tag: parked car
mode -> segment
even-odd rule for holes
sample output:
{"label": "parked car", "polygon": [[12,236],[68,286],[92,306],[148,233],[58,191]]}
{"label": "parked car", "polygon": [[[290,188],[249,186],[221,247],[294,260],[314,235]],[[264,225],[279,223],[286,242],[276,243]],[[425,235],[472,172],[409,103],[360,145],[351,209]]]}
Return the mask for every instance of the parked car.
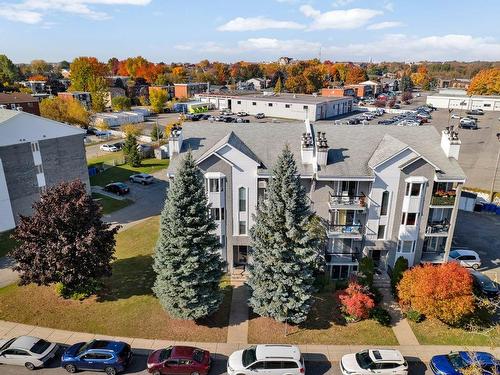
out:
{"label": "parked car", "polygon": [[475,270],[471,270],[470,272],[473,279],[473,283],[475,288],[478,292],[486,297],[490,298],[494,298],[498,297],[500,293],[498,285],[493,281],[486,275],[480,272]]}
{"label": "parked car", "polygon": [[143,173],[138,173],[140,174],[134,174],[129,177],[129,181],[133,183],[139,183],[143,185],[145,185],[152,184],[154,181],[154,179],[152,175],[147,174]]}
{"label": "parked car", "polygon": [[466,114],[475,115],[484,115],[484,111],[481,109],[474,109],[466,111]]}
{"label": "parked car", "polygon": [[227,365],[227,375],[273,374],[305,374],[305,365],[298,346],[286,345],[255,345],[243,350],[236,351],[230,355]]}
{"label": "parked car", "polygon": [[116,152],[120,150],[115,146],[116,145],[111,144],[103,144],[100,146],[100,150],[110,152]]}
{"label": "parked car", "polygon": [[449,254],[449,261],[457,262],[464,267],[472,268],[477,270],[481,265],[481,260],[477,252],[469,249],[452,249]]}
{"label": "parked car", "polygon": [[112,146],[115,146],[118,150],[122,150],[124,145],[124,142],[116,142],[118,143],[113,143]]}
{"label": "parked car", "polygon": [[397,350],[389,349],[369,349],[355,353],[344,355],[340,362],[341,371],[343,375],[358,375],[371,374],[375,373],[381,375],[389,374],[394,375],[408,375],[408,365],[401,353]]}
{"label": "parked car", "polygon": [[251,121],[248,119],[246,119],[239,117],[235,119],[235,122],[238,123],[248,123]]}
{"label": "parked car", "polygon": [[248,116],[248,113],[243,111],[241,111],[237,113],[237,116],[242,117]]}
{"label": "parked car", "polygon": [[111,132],[109,131],[95,129],[94,132],[95,135],[99,137],[105,137],[103,136],[107,137],[111,136]]}
{"label": "parked car", "polygon": [[147,368],[148,372],[157,375],[195,374],[202,375],[208,375],[210,370],[211,362],[210,352],[199,348],[187,346],[172,346],[165,349],[155,350],[148,356],[147,363]]}
{"label": "parked car", "polygon": [[443,355],[437,355],[432,357],[430,363],[430,368],[435,375],[461,375],[465,369],[469,367],[474,363],[478,363],[483,369],[483,374],[494,374],[500,372],[500,363],[496,360],[494,356],[486,352],[472,352],[461,351],[457,352],[453,352]]}
{"label": "parked car", "polygon": [[459,122],[459,126],[460,128],[477,129],[477,124],[475,120],[474,119],[466,118],[462,118]]}
{"label": "parked car", "polygon": [[116,182],[108,184],[104,187],[104,191],[110,192],[119,195],[129,194],[129,187],[125,184],[121,182]]}
{"label": "parked car", "polygon": [[70,346],[63,354],[61,358],[61,366],[70,373],[74,373],[80,370],[105,371],[107,375],[114,375],[125,370],[132,360],[132,353],[130,345],[124,342],[119,341],[97,340],[93,340],[87,343],[81,342]]}
{"label": "parked car", "polygon": [[39,338],[30,336],[21,336],[8,340],[0,340],[0,364],[25,366],[28,370],[34,370],[35,368],[44,367],[46,363],[55,357],[56,353],[59,348],[57,344],[49,342]]}
{"label": "parked car", "polygon": [[451,119],[460,119],[460,116],[457,114],[452,114],[451,117]]}
{"label": "parked car", "polygon": [[263,113],[258,113],[254,116],[256,117],[254,118],[261,119],[265,118],[265,114]]}

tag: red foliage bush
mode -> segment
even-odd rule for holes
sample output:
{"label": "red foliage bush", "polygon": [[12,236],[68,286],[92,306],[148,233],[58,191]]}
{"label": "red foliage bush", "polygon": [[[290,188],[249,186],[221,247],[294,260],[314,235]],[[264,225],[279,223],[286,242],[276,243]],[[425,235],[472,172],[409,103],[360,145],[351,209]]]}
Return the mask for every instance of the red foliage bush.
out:
{"label": "red foliage bush", "polygon": [[356,281],[351,281],[348,287],[337,296],[342,306],[341,309],[345,314],[353,318],[357,321],[368,318],[371,310],[375,307],[375,303],[367,288],[363,286]]}

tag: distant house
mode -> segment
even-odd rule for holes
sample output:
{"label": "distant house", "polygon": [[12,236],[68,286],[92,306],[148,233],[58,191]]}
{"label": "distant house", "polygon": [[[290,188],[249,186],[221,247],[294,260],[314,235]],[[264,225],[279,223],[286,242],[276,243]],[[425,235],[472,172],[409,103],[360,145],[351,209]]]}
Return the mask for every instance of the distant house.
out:
{"label": "distant house", "polygon": [[320,91],[322,96],[350,96],[355,97],[362,98],[374,95],[373,87],[372,85],[354,84],[347,85],[340,87],[328,88],[324,88]]}
{"label": "distant house", "polygon": [[381,93],[382,91],[382,85],[378,82],[370,80],[367,81],[361,82],[360,81],[359,85],[370,86],[372,89],[372,93],[375,95],[377,95]]}
{"label": "distant house", "polygon": [[74,99],[80,102],[85,108],[90,109],[92,104],[92,100],[90,92],[76,91],[72,92],[59,92],[57,97],[61,97],[63,99]]}
{"label": "distant house", "polygon": [[399,91],[399,79],[393,78],[382,78],[380,83],[381,83],[383,93],[384,92],[395,91]]}
{"label": "distant house", "polygon": [[438,88],[452,88],[463,89],[467,90],[469,87],[471,80],[469,79],[443,79],[439,78],[437,84],[438,84]]}
{"label": "distant house", "polygon": [[252,78],[246,81],[245,81],[247,89],[248,90],[260,90],[268,88],[270,81],[269,79],[257,78]]}
{"label": "distant house", "polygon": [[0,232],[14,228],[19,220],[19,215],[31,215],[33,203],[40,199],[40,193],[49,187],[61,182],[79,179],[85,183],[90,194],[90,188],[84,143],[85,131],[77,127],[67,125],[38,116],[19,111],[0,109]]}
{"label": "distant house", "polygon": [[70,73],[71,73],[69,69],[61,69],[61,76],[62,74],[63,78],[68,79],[70,78]]}
{"label": "distant house", "polygon": [[0,106],[6,109],[19,110],[36,115],[40,115],[39,103],[39,99],[28,94],[14,92],[16,93],[0,93]]}

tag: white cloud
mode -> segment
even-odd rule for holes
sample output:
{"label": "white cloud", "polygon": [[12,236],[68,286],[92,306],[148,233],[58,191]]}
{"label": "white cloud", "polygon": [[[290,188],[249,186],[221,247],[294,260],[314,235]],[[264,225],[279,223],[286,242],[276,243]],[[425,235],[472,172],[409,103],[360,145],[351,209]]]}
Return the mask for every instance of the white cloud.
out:
{"label": "white cloud", "polygon": [[356,0],[335,0],[333,4],[334,7],[344,7],[354,2]]}
{"label": "white cloud", "polygon": [[270,18],[264,17],[250,17],[248,18],[238,17],[232,20],[231,20],[225,24],[218,27],[217,30],[222,31],[252,31],[268,29],[301,29],[305,28],[305,26],[295,22],[291,21],[285,21],[275,20]]}
{"label": "white cloud", "polygon": [[323,48],[325,55],[330,54],[340,60],[344,59],[351,60],[368,60],[370,57],[377,61],[413,61],[430,60],[439,61],[454,60],[463,61],[486,60],[500,60],[500,42],[487,38],[453,34],[422,37],[416,37],[403,34],[389,34],[379,40],[368,43],[358,43],[341,46],[327,46]]}
{"label": "white cloud", "polygon": [[108,14],[104,12],[94,10],[88,5],[125,5],[142,6],[147,5],[153,0],[25,0],[12,4],[0,3],[0,17],[13,21],[28,23],[33,24],[40,23],[46,15],[52,12],[61,12],[79,15],[96,20],[102,20],[110,18]]}
{"label": "white cloud", "polygon": [[352,29],[361,27],[368,23],[373,18],[384,13],[378,10],[357,8],[342,10],[337,10],[325,12],[323,13],[309,5],[302,5],[300,10],[305,16],[314,19],[309,29],[312,30],[337,29]]}
{"label": "white cloud", "polygon": [[312,53],[321,47],[321,43],[317,42],[310,42],[302,40],[281,40],[273,38],[250,38],[246,40],[238,42],[238,47],[243,50],[250,51],[272,51],[300,53],[307,52]]}
{"label": "white cloud", "polygon": [[401,22],[397,21],[386,21],[384,22],[383,22],[372,24],[367,27],[368,30],[379,30],[396,27],[402,26],[405,25]]}

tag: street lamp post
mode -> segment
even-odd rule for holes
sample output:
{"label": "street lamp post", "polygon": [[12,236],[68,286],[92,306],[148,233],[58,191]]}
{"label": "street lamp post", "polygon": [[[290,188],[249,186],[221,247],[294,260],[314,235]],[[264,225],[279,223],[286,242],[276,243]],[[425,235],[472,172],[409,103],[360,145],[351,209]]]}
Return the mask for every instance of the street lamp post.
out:
{"label": "street lamp post", "polygon": [[497,173],[498,168],[500,161],[500,133],[497,133],[496,136],[499,142],[499,144],[496,162],[495,166],[494,171],[493,177],[490,190],[490,203],[493,203],[493,197],[495,184]]}

